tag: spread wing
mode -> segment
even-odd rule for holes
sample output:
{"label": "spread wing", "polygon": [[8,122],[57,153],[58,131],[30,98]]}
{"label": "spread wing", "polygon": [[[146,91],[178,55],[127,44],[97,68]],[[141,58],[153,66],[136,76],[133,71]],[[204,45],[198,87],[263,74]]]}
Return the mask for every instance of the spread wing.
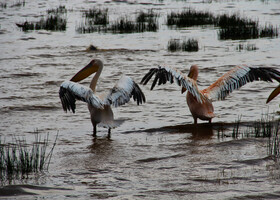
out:
{"label": "spread wing", "polygon": [[59,95],[62,104],[63,110],[67,112],[67,110],[72,110],[73,113],[75,113],[76,106],[75,102],[77,101],[75,100],[80,100],[90,104],[95,107],[100,109],[103,108],[103,102],[95,95],[91,89],[80,84],[75,82],[69,81],[65,81],[60,85]]}
{"label": "spread wing", "polygon": [[155,77],[151,86],[151,90],[152,90],[158,82],[158,85],[164,84],[168,81],[173,84],[174,80],[174,78],[177,84],[183,88],[187,89],[198,101],[202,103],[203,96],[199,91],[197,87],[196,81],[195,81],[182,73],[182,72],[174,68],[169,67],[165,66],[160,66],[157,68],[153,68],[145,75],[141,81],[141,84],[146,85],[153,76],[154,75],[156,76]]}
{"label": "spread wing", "polygon": [[249,67],[245,65],[241,65],[243,66],[237,66],[230,71],[225,74],[221,77],[215,82],[207,88],[201,91],[204,95],[213,100],[222,100],[234,90],[237,89],[250,82],[257,81],[261,81],[272,82],[274,78],[274,80],[278,80],[276,81],[280,82],[280,72],[272,68],[260,67]]}
{"label": "spread wing", "polygon": [[137,105],[144,103],[145,103],[146,99],[144,94],[140,88],[130,77],[123,75],[121,78],[114,87],[110,90],[109,94],[105,97],[104,102],[104,104],[111,105],[117,107],[126,103],[130,101],[131,97],[132,99],[133,97],[134,101],[137,101]]}

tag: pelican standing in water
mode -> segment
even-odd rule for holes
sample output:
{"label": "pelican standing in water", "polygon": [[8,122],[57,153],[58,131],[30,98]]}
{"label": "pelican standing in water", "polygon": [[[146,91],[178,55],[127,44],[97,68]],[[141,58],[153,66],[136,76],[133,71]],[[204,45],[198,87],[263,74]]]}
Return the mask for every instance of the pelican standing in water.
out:
{"label": "pelican standing in water", "polygon": [[182,94],[187,90],[186,100],[190,111],[194,119],[194,124],[197,124],[197,119],[206,120],[210,123],[215,116],[212,101],[217,100],[224,100],[227,95],[234,90],[239,88],[247,83],[260,80],[270,82],[274,79],[280,82],[280,72],[272,68],[258,67],[250,67],[245,65],[237,66],[225,74],[221,77],[215,82],[207,88],[200,91],[197,86],[197,82],[199,70],[197,65],[192,65],[189,72],[188,76],[187,76],[177,69],[165,66],[160,66],[157,68],[153,68],[145,75],[141,81],[141,84],[146,85],[151,78],[155,75],[155,78],[152,84],[151,89],[152,90],[158,82],[158,85],[164,84],[168,81],[173,84],[174,78],[178,85],[182,87]]}
{"label": "pelican standing in water", "polygon": [[[93,136],[96,137],[97,128],[97,124],[108,128],[108,139],[111,135],[111,128],[114,128],[120,125],[120,122],[114,120],[114,116],[110,105],[117,107],[129,102],[131,97],[139,104],[145,103],[145,97],[139,86],[133,81],[130,77],[123,75],[113,88],[106,94],[96,94],[96,87],[98,79],[99,78],[103,68],[103,62],[98,59],[93,59],[89,64],[82,69],[69,81],[65,81],[60,85],[59,95],[61,100],[62,106],[64,111],[71,110],[75,114],[76,105],[75,103],[77,99],[87,103],[90,114],[91,120],[93,127]],[[89,88],[77,83],[78,82],[88,77],[95,72],[95,74],[91,81]]]}

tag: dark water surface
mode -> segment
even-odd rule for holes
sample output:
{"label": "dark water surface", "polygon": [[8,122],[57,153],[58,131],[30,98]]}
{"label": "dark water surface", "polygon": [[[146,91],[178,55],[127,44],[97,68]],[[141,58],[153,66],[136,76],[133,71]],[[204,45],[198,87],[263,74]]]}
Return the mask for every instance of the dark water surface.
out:
{"label": "dark water surface", "polygon": [[[138,106],[133,102],[114,110],[116,118],[126,119],[122,126],[112,131],[112,140],[106,140],[107,129],[98,128],[98,139],[92,139],[92,128],[87,107],[84,103],[78,101],[76,114],[63,112],[58,95],[59,85],[65,80],[69,79],[92,59],[98,57],[104,59],[105,65],[97,89],[102,92],[112,87],[123,73],[130,76],[138,83],[149,68],[162,64],[174,66],[187,73],[191,64],[198,64],[200,68],[199,88],[205,88],[233,66],[239,64],[246,64],[254,66],[269,66],[280,70],[280,38],[263,38],[244,41],[236,40],[218,40],[217,29],[211,26],[186,28],[179,30],[170,30],[165,26],[167,13],[190,7],[200,10],[206,10],[217,14],[238,12],[243,16],[259,20],[260,24],[280,25],[280,1],[214,1],[208,4],[201,1],[105,1],[39,1],[26,0],[25,6],[11,7],[11,2],[7,0],[7,8],[0,8],[0,125],[0,135],[8,142],[15,136],[25,137],[30,142],[34,140],[34,129],[43,135],[49,133],[49,139],[53,142],[58,131],[60,133],[48,171],[25,179],[1,183],[5,187],[0,189],[0,198],[16,198],[7,195],[17,194],[18,199],[42,198],[47,199],[131,199],[229,199],[233,198],[246,199],[280,199],[280,175],[279,164],[267,156],[267,138],[244,138],[234,139],[230,137],[218,138],[218,127],[225,126],[225,133],[229,135],[234,126],[234,122],[242,115],[242,121],[252,122],[261,118],[262,114],[272,114],[279,110],[279,100],[275,99],[269,105],[265,104],[266,99],[277,83],[254,82],[233,93],[224,101],[214,102],[215,110],[218,117],[213,120],[213,127],[200,121],[198,127],[192,126],[193,120],[178,86],[169,84],[157,87],[151,92],[147,86],[142,87],[147,99],[147,104]],[[113,19],[123,15],[133,16],[137,11],[151,9],[161,14],[159,21],[160,27],[158,32],[123,34],[100,33],[80,34],[75,32],[76,26],[83,20],[81,11],[94,7],[109,8],[109,14]],[[56,8],[60,5],[65,5],[67,9],[67,30],[63,32],[38,31],[22,32],[14,23],[22,23],[26,20],[37,21],[49,9]],[[171,53],[167,51],[167,43],[171,38],[183,39],[194,38],[199,41],[199,52],[179,52]],[[236,46],[240,44],[256,44],[257,51],[237,51]],[[91,52],[84,51],[91,44],[98,46],[102,50]],[[82,82],[89,85],[90,78]]]}

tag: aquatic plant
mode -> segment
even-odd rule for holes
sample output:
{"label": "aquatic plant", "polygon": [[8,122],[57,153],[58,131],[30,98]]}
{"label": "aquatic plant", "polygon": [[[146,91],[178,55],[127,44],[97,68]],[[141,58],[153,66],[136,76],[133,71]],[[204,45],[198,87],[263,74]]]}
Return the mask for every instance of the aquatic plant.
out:
{"label": "aquatic plant", "polygon": [[109,22],[108,12],[108,8],[104,9],[98,8],[99,9],[93,8],[92,9],[86,10],[84,13],[84,15],[88,24],[91,25],[107,25]]}
{"label": "aquatic plant", "polygon": [[209,12],[205,11],[199,11],[189,8],[180,12],[172,12],[167,15],[167,26],[172,27],[180,27],[178,28],[186,27],[206,25],[213,25],[219,27],[218,36],[220,40],[236,39],[240,40],[241,39],[254,39],[264,37],[268,37],[272,38],[274,37],[278,37],[278,28],[271,25],[265,25],[264,27],[260,26],[258,20],[253,20],[245,17],[241,17],[238,13],[232,14],[224,14],[216,16]]}
{"label": "aquatic plant", "polygon": [[214,23],[215,19],[215,17],[210,12],[204,11],[197,11],[193,9],[189,8],[180,12],[171,12],[171,13],[167,15],[167,24],[170,28],[170,26],[185,27],[195,26],[202,25],[210,25]]}
{"label": "aquatic plant", "polygon": [[25,0],[22,1],[18,0],[18,1],[14,3],[9,7],[22,7],[20,6],[24,7],[25,5]]}
{"label": "aquatic plant", "polygon": [[40,30],[45,29],[43,30],[58,31],[65,31],[67,22],[66,18],[63,14],[67,12],[67,11],[65,8],[65,6],[60,6],[56,9],[49,10],[47,11],[47,15],[46,17],[42,17],[38,22],[30,22],[26,21],[22,24],[15,24],[19,27],[22,28],[23,31],[34,30]]}
{"label": "aquatic plant", "polygon": [[0,136],[0,174],[3,180],[4,177],[8,178],[12,177],[16,175],[28,175],[29,173],[42,171],[48,169],[49,165],[56,142],[58,135],[57,133],[54,144],[48,154],[47,149],[49,143],[48,134],[41,142],[41,138],[38,133],[35,133],[35,141],[32,146],[32,149],[27,149],[28,145],[25,139],[14,138],[12,144],[3,144]]}
{"label": "aquatic plant", "polygon": [[48,9],[47,12],[49,14],[63,14],[67,13],[67,10],[65,6],[60,5],[58,8],[52,9]]}
{"label": "aquatic plant", "polygon": [[255,44],[248,44],[240,43],[236,46],[236,50],[239,51],[247,50],[248,51],[253,51],[257,50],[257,48]]}
{"label": "aquatic plant", "polygon": [[7,8],[7,3],[4,3],[0,2],[0,8]]}
{"label": "aquatic plant", "polygon": [[198,51],[199,49],[198,45],[198,41],[195,39],[189,39],[186,41],[184,40],[182,44],[182,50],[185,51],[191,52],[194,51]]}
{"label": "aquatic plant", "polygon": [[273,158],[278,159],[280,158],[280,143],[279,126],[280,125],[279,120],[275,126],[274,131],[272,133],[271,137],[269,137],[268,143],[267,148],[268,146],[268,155],[272,156]]}
{"label": "aquatic plant", "polygon": [[[159,15],[150,10],[146,13],[142,11],[137,15],[135,20],[131,19],[131,17],[126,16],[122,16],[120,17],[116,20],[110,23],[109,22],[107,14],[107,10],[100,10],[98,11],[94,11],[88,12],[88,16],[85,21],[85,22],[80,24],[75,30],[79,33],[104,32],[121,33],[130,33],[150,31],[157,31],[159,26],[157,20],[157,19]],[[98,16],[101,15],[100,19],[95,17]],[[106,12],[106,15],[101,14]],[[90,15],[93,19],[92,21],[90,17]],[[99,14],[96,13],[101,13]],[[97,21],[94,20],[99,20]]]}
{"label": "aquatic plant", "polygon": [[167,46],[168,51],[174,52],[175,51],[189,51],[187,52],[197,51],[199,50],[198,43],[199,42],[195,39],[190,39],[181,41],[180,39],[170,39]]}
{"label": "aquatic plant", "polygon": [[258,21],[254,21],[250,19],[246,18],[242,18],[237,14],[230,15],[224,14],[217,18],[217,26],[221,27],[222,28],[218,31],[218,35],[219,39],[223,40],[232,39],[254,39],[264,37],[278,37],[278,29],[276,28],[272,25],[267,25],[263,27],[259,25]]}

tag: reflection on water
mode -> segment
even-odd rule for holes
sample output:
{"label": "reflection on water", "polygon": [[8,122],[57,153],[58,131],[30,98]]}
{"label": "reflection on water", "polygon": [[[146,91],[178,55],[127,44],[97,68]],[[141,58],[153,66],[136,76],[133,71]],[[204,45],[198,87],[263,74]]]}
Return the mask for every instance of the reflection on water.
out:
{"label": "reflection on water", "polygon": [[[269,23],[279,26],[279,1],[213,1],[206,3],[202,1],[177,1],[173,0],[157,1],[98,1],[94,2],[84,1],[38,1],[26,0],[24,6],[0,8],[0,78],[0,134],[8,142],[15,136],[25,136],[28,142],[32,142],[34,130],[50,135],[50,141],[54,141],[57,131],[60,135],[48,171],[43,176],[21,180],[15,180],[10,186],[7,182],[1,183],[7,187],[0,187],[0,199],[4,195],[17,194],[19,199],[32,197],[33,193],[38,194],[33,198],[58,199],[70,198],[81,199],[218,199],[236,198],[245,199],[280,198],[279,165],[267,155],[267,138],[232,138],[231,133],[238,116],[242,115],[242,120],[249,123],[261,118],[261,114],[271,114],[279,110],[277,99],[268,105],[264,102],[277,83],[256,82],[248,84],[239,90],[234,92],[224,101],[214,102],[215,113],[219,116],[210,124],[199,121],[198,127],[193,125],[193,119],[186,104],[185,96],[180,94],[180,90],[175,84],[156,87],[152,92],[147,85],[141,87],[147,99],[147,104],[137,106],[133,103],[114,109],[115,116],[126,121],[119,127],[112,130],[112,140],[107,140],[107,130],[99,127],[97,139],[92,139],[92,127],[87,107],[83,102],[77,102],[76,114],[63,113],[58,95],[59,85],[65,80],[69,79],[92,59],[97,57],[105,59],[104,68],[97,91],[102,91],[113,87],[122,73],[130,76],[138,83],[150,68],[163,64],[174,66],[187,73],[191,64],[198,64],[200,68],[199,81],[199,88],[205,88],[236,64],[246,64],[256,66],[270,66],[279,70],[280,38],[270,39],[266,38],[250,40],[250,44],[254,44],[258,48],[253,51],[237,51],[236,46],[245,41],[231,40],[218,40],[216,27],[190,27],[176,30],[167,28],[165,24],[167,13],[189,7],[201,10],[208,10],[213,13],[244,13],[248,17],[258,18],[261,24]],[[75,26],[82,17],[81,11],[92,6],[109,7],[109,13],[115,20],[121,13],[132,17],[139,10],[154,9],[160,13],[160,28],[158,32],[150,32],[130,34],[119,34],[101,33],[81,34],[75,33]],[[65,32],[34,31],[22,32],[15,24],[26,20],[35,21],[48,9],[57,7],[66,4],[67,11],[67,28]],[[167,42],[173,38],[183,39],[196,38],[199,43],[199,51],[194,53],[184,52],[167,52]],[[97,46],[99,51],[85,51],[89,45]],[[89,85],[90,79],[86,79],[82,84]],[[223,137],[219,137],[219,133],[224,133]]]}

